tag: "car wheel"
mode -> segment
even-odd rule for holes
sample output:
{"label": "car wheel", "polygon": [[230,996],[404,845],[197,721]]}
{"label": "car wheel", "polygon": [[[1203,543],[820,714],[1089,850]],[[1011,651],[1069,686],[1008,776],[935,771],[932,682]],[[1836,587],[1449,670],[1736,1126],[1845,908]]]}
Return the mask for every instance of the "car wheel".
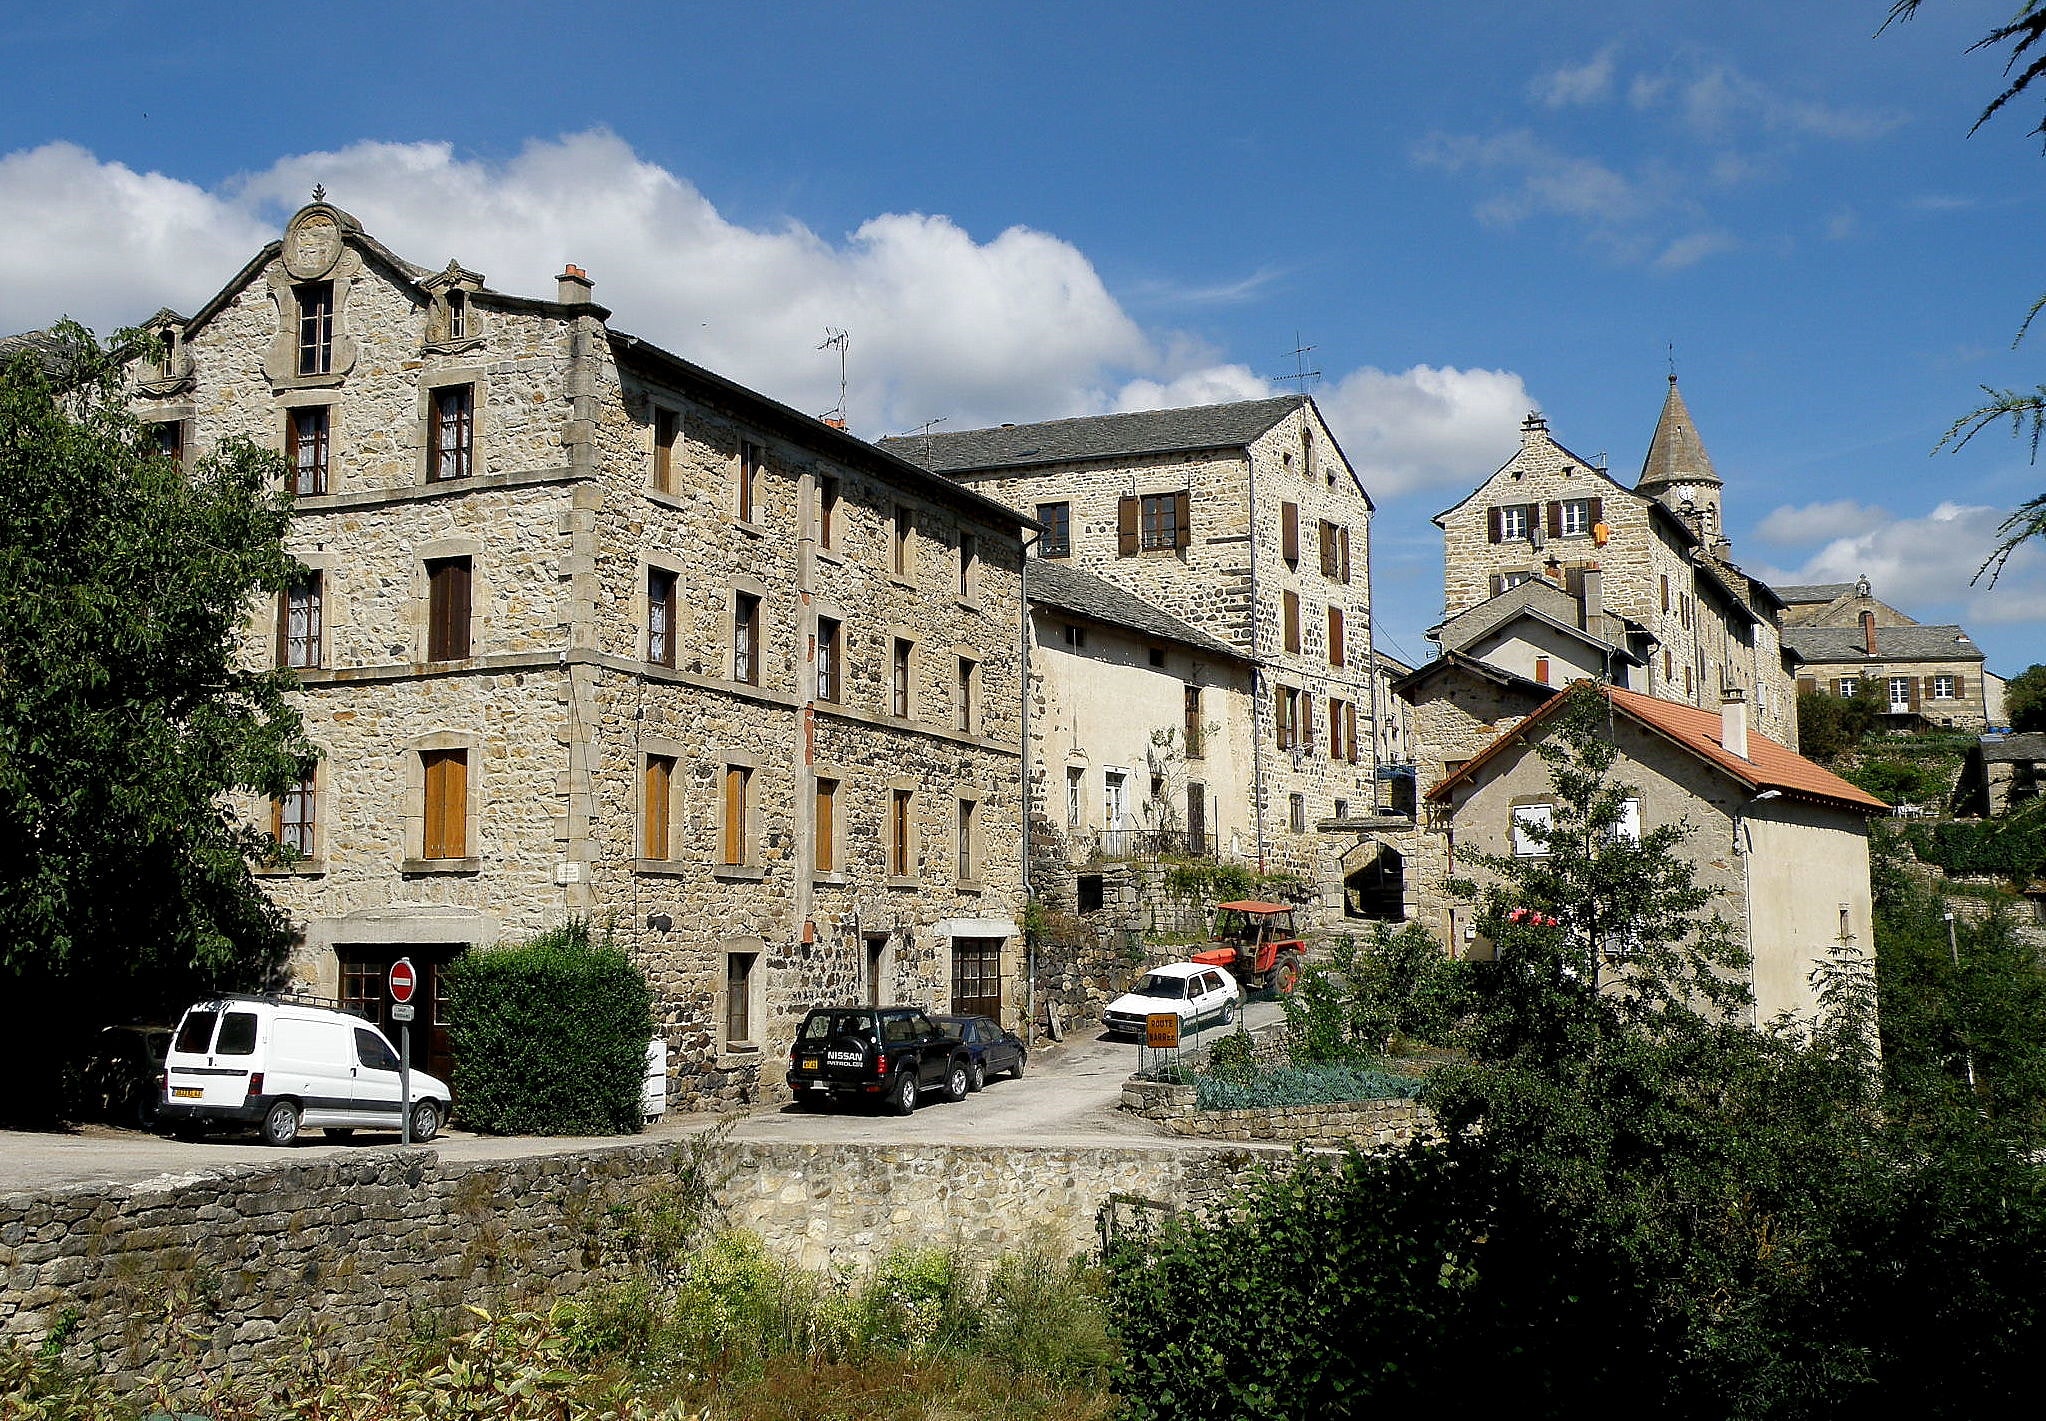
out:
{"label": "car wheel", "polygon": [[912,1067],[907,1067],[897,1076],[889,1102],[891,1112],[899,1116],[909,1116],[917,1105],[917,1086]]}
{"label": "car wheel", "polygon": [[945,1088],[945,1094],[948,1101],[955,1103],[965,1100],[972,1087],[971,1076],[967,1062],[963,1059],[954,1058],[949,1067]]}
{"label": "car wheel", "polygon": [[971,1064],[968,1082],[968,1092],[980,1092],[986,1084],[986,1069],[984,1060],[976,1059]]}
{"label": "car wheel", "polygon": [[426,1143],[432,1141],[439,1133],[441,1120],[439,1106],[433,1100],[421,1100],[412,1107],[412,1126],[411,1135],[413,1143]]}
{"label": "car wheel", "polygon": [[264,1116],[261,1125],[262,1138],[266,1144],[278,1147],[287,1147],[296,1143],[299,1127],[299,1111],[296,1105],[288,1100],[278,1100],[269,1107]]}
{"label": "car wheel", "polygon": [[1019,1049],[1017,1053],[1015,1062],[1011,1070],[1011,1077],[1019,1080],[1024,1074],[1027,1058],[1027,1053]]}
{"label": "car wheel", "polygon": [[1237,1017],[1238,1004],[1235,996],[1231,996],[1225,1000],[1221,1010],[1220,1021],[1222,1025],[1227,1026],[1233,1023]]}
{"label": "car wheel", "polygon": [[352,1127],[328,1127],[322,1131],[328,1140],[345,1141],[353,1137],[356,1130]]}

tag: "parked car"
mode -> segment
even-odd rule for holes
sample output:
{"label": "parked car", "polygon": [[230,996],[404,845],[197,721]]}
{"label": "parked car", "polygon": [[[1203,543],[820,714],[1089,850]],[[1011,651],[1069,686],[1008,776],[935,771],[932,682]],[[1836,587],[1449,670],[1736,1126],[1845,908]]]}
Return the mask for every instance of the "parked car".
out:
{"label": "parked car", "polygon": [[1204,1023],[1228,1024],[1235,1021],[1240,993],[1235,979],[1226,969],[1197,963],[1177,963],[1153,968],[1128,992],[1110,1002],[1103,1012],[1103,1023],[1110,1035],[1144,1035],[1148,1015],[1169,1012],[1179,1016],[1182,1034],[1196,1030]]}
{"label": "parked car", "polygon": [[78,1066],[77,1106],[86,1117],[144,1129],[153,1127],[162,1098],[162,1072],[173,1029],[160,1025],[112,1025],[96,1031]]}
{"label": "parked car", "polygon": [[1027,1062],[1027,1046],[1018,1035],[1001,1027],[995,1019],[985,1016],[941,1015],[934,1018],[937,1023],[960,1038],[971,1058],[970,1091],[981,1091],[989,1077],[1006,1072],[1015,1078],[1022,1078]]}
{"label": "parked car", "polygon": [[917,1007],[817,1007],[808,1013],[797,1033],[786,1078],[799,1107],[816,1107],[837,1101],[862,1100],[885,1105],[899,1116],[911,1113],[924,1092],[940,1091],[953,1103],[964,1099],[971,1087],[972,1059],[961,1039]]}
{"label": "parked car", "polygon": [[[230,996],[193,1005],[183,1016],[166,1056],[163,1099],[157,1128],[174,1132],[222,1124],[256,1125],[269,1145],[291,1145],[305,1127],[322,1127],[330,1137],[345,1138],[357,1129],[400,1130],[404,1122],[398,1054],[379,1030],[361,1017],[287,997]],[[444,1082],[416,1069],[410,1073],[412,1139],[430,1141],[446,1119],[452,1093]]]}

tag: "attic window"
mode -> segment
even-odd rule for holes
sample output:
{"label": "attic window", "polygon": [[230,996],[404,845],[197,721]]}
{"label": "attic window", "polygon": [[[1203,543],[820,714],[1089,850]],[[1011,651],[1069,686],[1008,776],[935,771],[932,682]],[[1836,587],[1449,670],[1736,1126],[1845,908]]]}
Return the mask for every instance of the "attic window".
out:
{"label": "attic window", "polygon": [[453,340],[460,340],[466,338],[468,331],[468,316],[467,293],[461,290],[453,290],[448,293],[447,300],[449,337]]}
{"label": "attic window", "polygon": [[322,375],[331,373],[333,353],[333,286],[330,281],[303,283],[294,289],[298,305],[297,373],[301,375]]}

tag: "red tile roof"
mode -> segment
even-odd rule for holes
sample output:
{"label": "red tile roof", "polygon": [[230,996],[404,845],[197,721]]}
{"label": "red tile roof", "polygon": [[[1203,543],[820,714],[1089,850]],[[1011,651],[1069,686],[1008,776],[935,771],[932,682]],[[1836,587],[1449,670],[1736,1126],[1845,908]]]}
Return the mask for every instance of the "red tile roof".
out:
{"label": "red tile roof", "polygon": [[[1657,733],[1756,792],[1767,790],[1869,814],[1887,813],[1888,805],[1810,760],[1750,729],[1747,759],[1731,754],[1721,743],[1722,716],[1718,713],[1613,687],[1603,687],[1614,707],[1647,729]],[[1426,793],[1429,801],[1446,802],[1453,787],[1470,781],[1476,771],[1563,707],[1569,690],[1560,693]]]}

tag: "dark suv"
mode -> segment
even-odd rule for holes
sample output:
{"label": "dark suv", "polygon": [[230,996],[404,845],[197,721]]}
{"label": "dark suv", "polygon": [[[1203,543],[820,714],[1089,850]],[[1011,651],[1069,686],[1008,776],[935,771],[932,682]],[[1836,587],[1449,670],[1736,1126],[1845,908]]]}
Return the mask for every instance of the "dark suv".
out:
{"label": "dark suv", "polygon": [[894,1113],[905,1116],[914,1110],[921,1092],[940,1090],[954,1103],[967,1097],[972,1061],[960,1038],[944,1029],[919,1007],[891,1007],[820,1007],[810,1010],[797,1034],[786,1079],[800,1108],[858,1099],[884,1104]]}

